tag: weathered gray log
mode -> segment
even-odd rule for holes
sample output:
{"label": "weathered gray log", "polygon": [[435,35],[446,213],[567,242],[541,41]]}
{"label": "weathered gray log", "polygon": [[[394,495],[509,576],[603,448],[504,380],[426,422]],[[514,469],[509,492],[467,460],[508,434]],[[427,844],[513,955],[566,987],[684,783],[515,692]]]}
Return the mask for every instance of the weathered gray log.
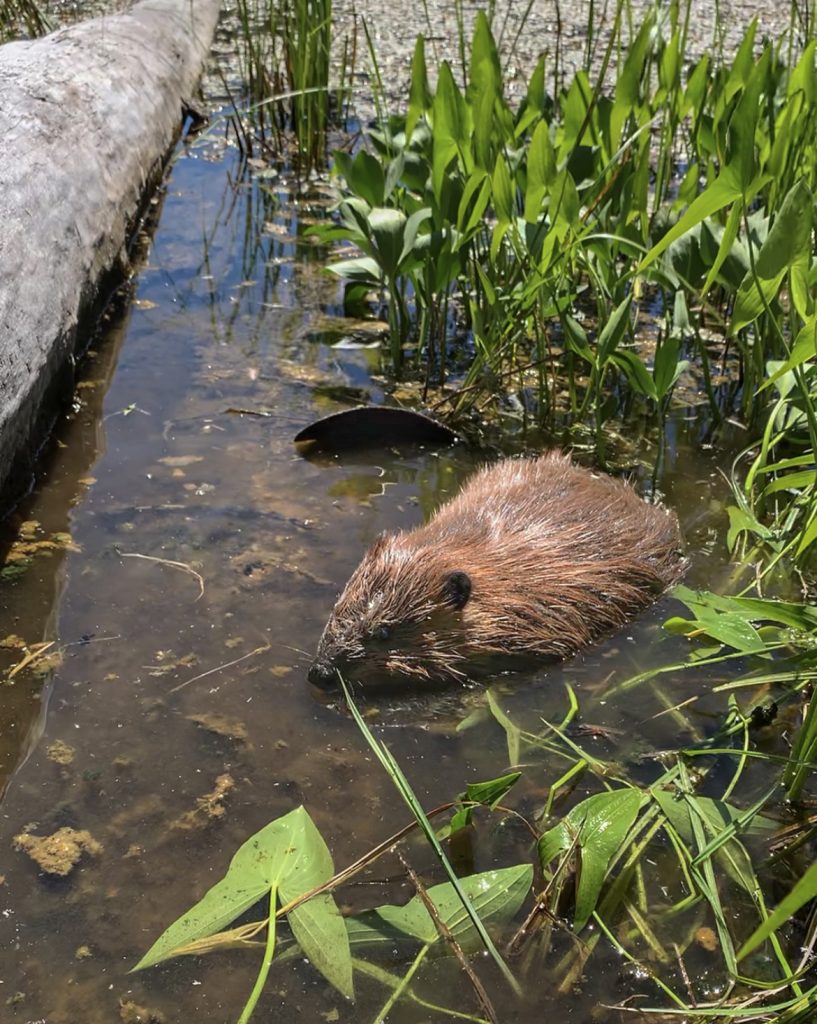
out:
{"label": "weathered gray log", "polygon": [[95,19],[34,41],[0,46],[0,512],[28,486],[34,454],[52,421],[59,397],[71,392],[73,356],[81,341],[78,328],[99,296],[99,288],[124,251],[148,189],[157,182],[164,160],[182,125],[182,104],[191,97],[207,57],[221,0],[144,0],[125,14]]}

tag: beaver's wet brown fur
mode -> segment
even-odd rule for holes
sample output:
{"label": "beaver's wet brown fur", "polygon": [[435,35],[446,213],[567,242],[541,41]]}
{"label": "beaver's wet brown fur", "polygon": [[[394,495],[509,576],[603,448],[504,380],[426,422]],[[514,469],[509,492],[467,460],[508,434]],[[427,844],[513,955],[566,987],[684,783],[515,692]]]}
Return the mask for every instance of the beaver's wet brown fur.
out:
{"label": "beaver's wet brown fur", "polygon": [[320,686],[336,683],[338,669],[345,675],[400,675],[424,679],[464,679],[476,657],[523,653],[565,658],[601,635],[620,626],[681,576],[685,567],[677,519],[669,510],[644,502],[627,483],[575,466],[566,455],[553,451],[534,459],[510,459],[485,467],[469,479],[457,497],[442,506],[426,524],[411,531],[382,535],[369,549],[340,596],[326,626],[309,677]]}

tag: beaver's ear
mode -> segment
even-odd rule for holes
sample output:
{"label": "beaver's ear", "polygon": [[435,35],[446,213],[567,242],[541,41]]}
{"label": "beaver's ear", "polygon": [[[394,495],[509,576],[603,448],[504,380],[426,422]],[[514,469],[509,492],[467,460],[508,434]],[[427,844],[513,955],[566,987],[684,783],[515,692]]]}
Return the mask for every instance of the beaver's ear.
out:
{"label": "beaver's ear", "polygon": [[448,601],[453,607],[459,610],[465,606],[469,599],[471,592],[471,580],[467,573],[458,570],[452,572],[445,578],[443,587],[444,591],[444,599]]}

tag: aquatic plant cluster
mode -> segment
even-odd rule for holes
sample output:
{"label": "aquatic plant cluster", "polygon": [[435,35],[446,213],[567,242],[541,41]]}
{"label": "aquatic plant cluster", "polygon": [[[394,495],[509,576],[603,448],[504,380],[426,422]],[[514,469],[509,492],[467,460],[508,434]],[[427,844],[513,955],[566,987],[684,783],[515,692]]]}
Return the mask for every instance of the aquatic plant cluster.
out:
{"label": "aquatic plant cluster", "polygon": [[[352,243],[358,252],[338,260],[328,248],[327,269],[344,282],[346,307],[357,314],[383,313],[389,324],[385,369],[395,378],[418,378],[440,413],[455,418],[504,406],[554,437],[590,436],[601,462],[609,430],[637,412],[651,421],[660,458],[670,404],[681,388],[704,403],[712,437],[728,418],[739,418],[749,441],[732,466],[729,547],[754,578],[735,597],[676,589],[688,612],[664,623],[664,633],[688,638],[688,656],[612,685],[603,696],[649,686],[677,727],[679,747],[622,763],[595,754],[581,723],[589,713],[568,684],[564,718],[533,729],[516,722],[492,688],[466,728],[487,720],[507,736],[508,770],[426,813],[394,758],[345,694],[352,716],[412,815],[412,823],[341,872],[303,807],[269,824],[238,850],[225,878],[160,937],[138,966],[143,969],[174,955],[247,947],[262,953],[259,977],[239,1019],[249,1020],[273,965],[304,955],[338,991],[352,998],[356,974],[383,986],[387,994],[373,1021],[384,1020],[400,1000],[430,1015],[475,1021],[500,1019],[468,954],[487,949],[496,978],[515,992],[541,976],[566,994],[611,950],[629,970],[638,1002],[617,1004],[649,1019],[808,1022],[817,1014],[815,897],[813,794],[817,715],[812,693],[817,667],[817,613],[811,601],[817,520],[817,319],[813,233],[817,159],[817,40],[808,21],[785,40],[761,41],[752,22],[735,54],[714,52],[687,63],[691,3],[657,7],[630,32],[629,8],[620,0],[600,59],[564,82],[560,62],[539,61],[517,106],[508,100],[490,14],[479,13],[459,69],[442,62],[430,76],[422,37],[414,45],[409,99],[402,113],[381,114],[356,147],[334,153],[332,165],[340,190],[335,219],[312,230],[325,244]],[[271,37],[298,54],[273,59],[248,15],[247,81],[269,83],[248,90],[257,111],[279,103],[275,127],[243,118],[238,132],[247,151],[291,129],[304,174],[322,165],[330,119],[329,5],[279,6]],[[331,893],[413,831],[425,836],[448,880],[427,890],[407,864],[415,899],[342,917]],[[525,857],[510,867],[460,877],[449,860],[452,846],[497,818],[520,825]],[[474,1012],[429,1000],[416,984],[426,964],[442,954],[456,957],[474,988]],[[703,735],[683,701],[661,689],[661,679],[705,674],[725,702],[719,721]],[[512,787],[540,769],[540,756],[563,766],[532,813],[512,805]],[[788,716],[790,744],[768,739],[777,715]],[[268,908],[260,920],[233,923],[261,899]],[[589,794],[562,812],[578,782]]]}
{"label": "aquatic plant cluster", "polygon": [[[464,90],[446,62],[438,68],[436,90],[429,87],[423,38],[415,44],[408,109],[370,129],[357,153],[335,152],[333,169],[343,179],[336,223],[314,229],[326,241],[352,242],[363,255],[328,263],[345,284],[347,307],[358,310],[375,296],[388,315],[392,371],[398,374],[423,367],[428,384],[450,385],[436,407],[457,417],[494,399],[512,403],[522,417],[557,435],[588,426],[603,459],[606,430],[640,406],[654,421],[659,449],[672,392],[684,374],[707,400],[714,425],[737,412],[752,430],[752,443],[736,462],[730,543],[803,564],[817,535],[813,456],[817,436],[813,364],[817,334],[812,257],[813,199],[817,154],[812,138],[817,106],[814,38],[798,50],[768,41],[759,45],[753,21],[732,61],[706,54],[690,68],[684,64],[690,7],[652,13],[628,44],[624,41],[621,3],[596,81],[580,69],[566,87],[549,90],[544,57],[529,80],[526,96],[514,111],[505,98],[500,60],[486,16],[477,16]],[[661,311],[652,339],[639,327],[644,311]],[[621,57],[613,74],[609,62],[616,51]]]}

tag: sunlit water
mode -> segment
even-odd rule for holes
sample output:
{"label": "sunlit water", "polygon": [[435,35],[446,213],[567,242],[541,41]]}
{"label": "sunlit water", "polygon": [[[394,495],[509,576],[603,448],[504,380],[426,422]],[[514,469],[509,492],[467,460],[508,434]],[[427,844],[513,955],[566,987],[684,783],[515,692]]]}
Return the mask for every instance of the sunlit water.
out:
{"label": "sunlit water", "polygon": [[[318,693],[307,684],[306,667],[336,594],[378,531],[417,524],[451,493],[480,457],[466,450],[390,452],[312,462],[298,456],[291,439],[308,421],[342,407],[332,396],[381,401],[376,352],[335,348],[323,317],[339,313],[337,282],[321,272],[322,252],[304,236],[304,222],[323,214],[327,197],[319,190],[296,206],[276,178],[249,180],[233,151],[202,143],[182,148],[169,177],[158,226],[128,300],[112,310],[84,366],[76,411],[60,423],[35,491],[6,527],[8,545],[22,522],[36,521],[39,540],[70,532],[71,549],[35,555],[24,573],[0,582],[0,640],[14,633],[30,645],[53,640],[54,664],[36,660],[2,690],[1,770],[8,779],[0,820],[0,1006],[2,1019],[67,1024],[117,1021],[123,999],[162,1013],[167,1021],[233,1022],[252,986],[260,951],[179,960],[137,976],[127,973],[162,930],[218,880],[237,846],[268,821],[304,803],[342,867],[408,822],[408,814],[337,698]],[[684,658],[686,643],[662,634],[660,623],[679,607],[666,597],[629,627],[565,665],[530,669],[466,690],[361,699],[427,808],[452,799],[469,782],[497,776],[509,765],[506,734],[484,708],[487,684],[512,719],[535,732],[564,717],[572,685],[585,723],[608,731],[576,740],[646,782],[660,771],[646,754],[700,740],[721,725],[726,700],[706,695],[712,677],[691,673],[609,696],[615,685],[653,664]],[[693,411],[678,410],[669,428],[670,448],[657,486],[681,519],[690,545],[692,584],[716,587],[725,582],[722,453],[692,449],[700,426]],[[638,992],[656,1000],[655,988],[625,970],[616,954],[601,952],[565,995],[547,973],[572,946],[558,938],[551,962],[520,966],[529,996],[515,1003],[481,959],[478,964],[505,1021],[607,1020],[602,1006]],[[347,1004],[304,962],[274,967],[256,1019],[369,1021],[387,993],[360,981],[357,1006]],[[87,831],[103,848],[62,880],[45,877],[11,841],[25,829],[46,836],[63,826]],[[462,872],[533,859],[530,841],[521,825],[487,817],[455,856]],[[343,907],[366,907],[411,896],[398,861],[388,858],[339,895]],[[524,750],[528,771],[512,798],[513,807],[534,818],[569,762]],[[470,989],[454,965],[433,966],[418,982],[424,995],[477,1012]],[[429,883],[441,880],[425,847],[415,840],[407,854]],[[556,805],[561,812],[591,789],[583,777]],[[389,1016],[397,1022],[432,1019],[407,1003]],[[666,708],[700,694],[681,725]],[[12,647],[0,651],[6,671],[23,657]],[[206,810],[196,802],[220,786],[225,793]]]}

